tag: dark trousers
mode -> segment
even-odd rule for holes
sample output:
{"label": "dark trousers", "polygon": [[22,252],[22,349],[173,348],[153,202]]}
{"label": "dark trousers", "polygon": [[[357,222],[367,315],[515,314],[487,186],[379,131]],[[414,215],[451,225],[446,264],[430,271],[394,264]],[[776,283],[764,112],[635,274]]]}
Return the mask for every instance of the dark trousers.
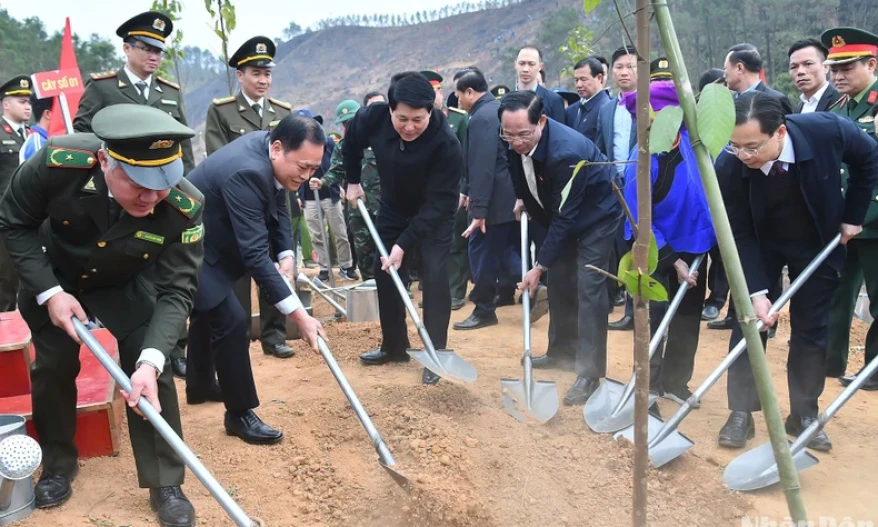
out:
{"label": "dark trousers", "polygon": [[[818,400],[824,389],[825,375],[825,360],[828,341],[829,303],[839,283],[839,274],[824,263],[813,274],[790,301],[790,318],[791,334],[787,365],[787,377],[789,389],[791,414],[800,417],[818,417]],[[778,243],[769,240],[763,247],[763,263],[769,283],[777,283],[784,265],[788,265],[790,278],[794,280],[822,248],[812,242],[792,243]],[[761,410],[747,351],[730,367],[727,390],[730,410],[752,412]],[[744,337],[739,324],[735,319],[730,344],[730,350]],[[761,333],[763,345],[767,343],[767,332]]]}
{"label": "dark trousers", "polygon": [[[708,270],[706,261],[702,268],[707,270],[707,288],[711,291],[705,302],[705,306],[714,306],[718,309],[722,309],[729,295],[729,285],[719,248],[718,245],[709,251],[710,264]],[[734,309],[730,303],[729,313],[733,315]]]}
{"label": "dark trousers", "polygon": [[[283,314],[265,299],[264,295],[257,288],[259,304],[259,314],[261,330],[259,339],[263,346],[270,346],[278,344],[284,344],[286,340],[286,320]],[[234,293],[242,307],[248,322],[247,329],[248,338],[250,336],[250,328],[249,321],[252,316],[251,291],[251,279],[249,274],[235,282]]]}
{"label": "dark trousers", "polygon": [[[444,349],[447,344],[447,334],[450,317],[451,297],[449,285],[448,269],[453,223],[450,219],[441,225],[417,246],[413,247],[405,254],[399,275],[406,284],[412,253],[420,253],[420,282],[423,288],[423,322],[436,349]],[[396,286],[388,273],[380,270],[380,259],[376,259],[375,277],[379,304],[379,313],[382,332],[381,350],[396,356],[404,355],[410,345],[407,332],[405,307]],[[378,214],[376,228],[381,239],[389,253],[398,238],[409,225],[409,218],[400,215],[389,206],[383,204]]]}
{"label": "dark trousers", "polygon": [[5,246],[5,241],[0,236],[0,312],[6,312],[16,310],[19,281],[17,272]]}
{"label": "dark trousers", "polygon": [[[870,238],[854,238],[847,243],[846,258],[839,287],[835,293],[830,304],[829,345],[827,356],[827,376],[843,376],[847,366],[850,332],[854,309],[864,280],[869,302],[870,313],[874,320],[878,320],[878,239]],[[878,323],[873,322],[867,333],[865,343],[865,365],[878,356]]]}
{"label": "dark trousers", "polygon": [[[659,345],[650,362],[650,389],[659,393],[668,392],[679,394],[685,393],[693,373],[696,353],[699,340],[701,316],[707,279],[704,273],[700,273],[695,287],[688,289],[675,315],[671,320],[665,340]],[[668,291],[669,299],[673,298],[679,287],[676,270],[672,267],[655,272],[654,276]],[[657,302],[649,301],[651,335],[654,335],[668,310],[669,302]],[[678,253],[679,257],[690,266],[697,255],[686,253]]]}
{"label": "dark trousers", "polygon": [[[20,312],[31,329],[36,358],[31,368],[33,419],[43,454],[44,471],[71,474],[77,465],[78,452],[73,440],[76,431],[77,397],[76,378],[80,372],[79,347],[65,332],[49,323],[45,306],[38,306],[33,293],[21,292]],[[149,422],[134,413],[126,404],[127,422],[140,488],[152,488],[182,485],[186,468],[179,457]],[[148,319],[133,329],[120,327],[120,313],[127,312],[118,300],[128,298],[127,291],[117,289],[112,292],[99,290],[93,294],[85,293],[77,296],[83,306],[90,314],[98,317],[118,340],[120,367],[129,377],[134,373],[149,323]],[[163,417],[181,438],[182,432],[176,390],[170,365],[166,364],[158,382],[158,395]],[[137,287],[132,283],[127,287]]]}
{"label": "dark trousers", "polygon": [[[624,232],[625,220],[620,222],[615,235],[615,240],[611,249],[610,258],[607,271],[616,274],[620,260],[630,249],[630,244],[624,239]],[[618,294],[620,289],[624,290],[624,286],[621,286],[614,280],[607,278],[607,291],[611,302]],[[633,316],[633,309],[630,298],[627,297],[625,314],[629,316]]]}
{"label": "dark trousers", "polygon": [[228,295],[216,306],[207,310],[193,310],[190,319],[189,335],[190,339],[187,366],[187,388],[195,391],[208,389],[213,382],[213,367],[216,372],[226,409],[232,412],[238,412],[258,407],[259,403],[249,357],[249,339],[246,333],[250,324],[240,303],[230,290]]}
{"label": "dark trousers", "polygon": [[460,235],[468,228],[469,220],[467,210],[464,208],[457,211],[454,218],[454,226],[450,252],[449,265],[449,271],[450,289],[451,297],[455,299],[465,299],[468,285],[472,278],[471,263],[468,254],[468,240]]}
{"label": "dark trousers", "polygon": [[596,226],[576,239],[568,240],[556,261],[548,271],[548,296],[550,315],[548,353],[556,357],[575,356],[575,371],[579,377],[603,378],[606,374],[607,342],[607,316],[609,312],[609,300],[606,293],[605,277],[584,267],[591,264],[601,269],[606,269],[620,216],[616,216]]}
{"label": "dark trousers", "polygon": [[487,226],[484,234],[478,229],[469,237],[469,258],[475,284],[470,297],[475,306],[473,314],[478,317],[494,317],[496,308],[494,297],[500,292],[514,291],[520,272],[520,257],[516,249],[516,242],[520,239],[519,222],[514,221]]}

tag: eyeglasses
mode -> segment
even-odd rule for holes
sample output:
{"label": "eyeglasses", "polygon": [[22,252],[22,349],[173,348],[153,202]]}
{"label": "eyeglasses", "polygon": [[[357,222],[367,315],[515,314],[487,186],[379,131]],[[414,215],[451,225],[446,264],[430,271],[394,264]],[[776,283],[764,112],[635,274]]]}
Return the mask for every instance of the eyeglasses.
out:
{"label": "eyeglasses", "polygon": [[165,51],[154,47],[148,46],[142,46],[134,43],[133,47],[142,51],[150,55],[155,55],[161,57],[165,55]]}
{"label": "eyeglasses", "polygon": [[513,135],[501,130],[500,135],[501,139],[509,143],[518,142],[518,143],[525,142],[533,138],[536,130],[525,131],[518,134]]}
{"label": "eyeglasses", "polygon": [[773,132],[769,137],[755,148],[741,148],[730,145],[726,146],[725,149],[730,154],[747,159],[754,157],[765,147],[775,134]]}

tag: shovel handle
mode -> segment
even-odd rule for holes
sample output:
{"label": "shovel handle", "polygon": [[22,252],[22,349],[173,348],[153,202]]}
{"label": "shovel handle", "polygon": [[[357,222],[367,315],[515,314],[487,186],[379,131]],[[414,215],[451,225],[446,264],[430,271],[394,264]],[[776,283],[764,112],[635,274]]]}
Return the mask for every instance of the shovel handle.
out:
{"label": "shovel handle", "polygon": [[[316,293],[326,300],[337,312],[346,317],[347,317],[347,313],[346,309],[341,306],[329,293],[324,291],[317,283],[318,280],[315,278],[309,282]],[[335,290],[329,290],[330,292]]]}
{"label": "shovel handle", "polygon": [[[163,418],[159,412],[149,403],[145,397],[140,397],[137,406],[159,433],[220,504],[234,522],[240,527],[256,527],[256,524],[231,497],[196,456]],[[72,321],[77,334],[115,381],[125,392],[130,393],[132,388],[129,378],[109,355],[100,343],[76,317],[72,317]]]}
{"label": "shovel handle", "polygon": [[[521,300],[523,313],[522,324],[523,328],[524,350],[525,357],[531,356],[531,331],[529,319],[530,315],[530,292],[526,290],[521,293]],[[527,212],[522,211],[520,216],[521,228],[521,274],[523,282],[528,270],[528,264],[527,260],[529,241],[529,220]]]}

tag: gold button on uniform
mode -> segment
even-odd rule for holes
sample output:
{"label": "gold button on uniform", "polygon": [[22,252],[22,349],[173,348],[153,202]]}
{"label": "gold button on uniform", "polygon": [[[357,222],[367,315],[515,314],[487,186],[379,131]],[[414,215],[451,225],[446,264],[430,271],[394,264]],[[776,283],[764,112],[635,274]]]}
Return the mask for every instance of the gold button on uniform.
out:
{"label": "gold button on uniform", "polygon": [[70,225],[70,222],[68,220],[64,220],[63,219],[62,224],[66,226]]}
{"label": "gold button on uniform", "polygon": [[148,253],[144,253],[143,255],[143,259],[149,259],[149,255]]}
{"label": "gold button on uniform", "polygon": [[88,274],[84,274],[82,275],[81,276],[82,279],[86,279],[90,276]]}
{"label": "gold button on uniform", "polygon": [[96,273],[97,271],[97,269],[93,269],[95,268],[91,269],[91,271],[92,273]]}
{"label": "gold button on uniform", "polygon": [[106,247],[107,243],[104,241],[99,241],[97,244],[97,245],[99,248],[103,248]]}

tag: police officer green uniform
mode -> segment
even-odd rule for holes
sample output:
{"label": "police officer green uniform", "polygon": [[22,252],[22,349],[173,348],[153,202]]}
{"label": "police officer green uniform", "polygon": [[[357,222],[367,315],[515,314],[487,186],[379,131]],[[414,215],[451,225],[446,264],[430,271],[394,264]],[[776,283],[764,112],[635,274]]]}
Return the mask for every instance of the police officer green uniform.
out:
{"label": "police officer green uniform", "polygon": [[[237,69],[237,77],[243,88],[236,96],[215,99],[208,109],[204,132],[206,151],[209,155],[239,137],[250,132],[268,129],[291,113],[291,105],[272,98],[246,94],[244,90],[250,85],[246,77],[249,73],[257,78],[257,82],[267,90],[271,83],[271,69],[276,65],[273,61],[276,50],[274,42],[265,36],[256,36],[243,43],[229,59],[229,66]],[[282,358],[294,356],[294,350],[286,344],[286,318],[260,294],[259,307],[261,329],[260,340],[264,353]],[[251,313],[251,277],[245,276],[235,284],[235,293],[249,317]]]}
{"label": "police officer green uniform", "polygon": [[[0,121],[0,197],[5,191],[13,173],[19,165],[19,154],[28,134],[28,128],[26,122],[17,122],[4,112]],[[16,310],[16,300],[18,289],[18,275],[2,240],[0,240],[0,312],[12,311]],[[17,76],[0,86],[0,102],[7,98],[17,97],[29,101],[25,104],[30,105],[29,99],[32,93],[31,79],[26,76]]]}
{"label": "police officer green uniform", "polygon": [[[124,23],[117,30],[117,35],[123,39],[129,56],[127,65],[119,70],[92,74],[86,83],[73,124],[74,129],[79,132],[91,132],[93,116],[102,108],[117,104],[134,103],[154,107],[170,115],[181,124],[188,127],[183,108],[183,100],[180,86],[161,77],[149,75],[144,81],[133,73],[135,63],[142,64],[142,57],[158,55],[159,62],[165,47],[165,42],[173,29],[173,23],[166,15],[156,12],[146,12],[135,16]],[[184,174],[192,170],[195,166],[190,139],[182,142]]]}
{"label": "police officer green uniform", "polygon": [[[156,393],[163,417],[178,435],[182,432],[172,371],[165,363],[185,324],[193,302],[202,255],[202,194],[183,177],[182,143],[195,133],[158,109],[126,103],[99,111],[93,122],[94,134],[75,134],[51,138],[45,147],[16,171],[0,204],[0,228],[20,276],[19,309],[31,332],[37,355],[31,370],[33,419],[43,452],[43,471],[35,490],[37,508],[53,507],[65,502],[71,495],[70,482],[77,472],[77,449],[75,445],[78,360],[79,345],[71,338],[70,318],[80,305],[85,313],[98,317],[118,340],[121,367],[132,379],[133,393]],[[151,425],[129,409],[127,419],[140,488],[150,488],[150,502],[162,525],[185,526],[194,525],[194,510],[180,488],[184,478],[184,463]]]}
{"label": "police officer green uniform", "polygon": [[[827,355],[827,376],[841,376],[841,383],[847,386],[854,378],[845,376],[849,346],[849,337],[854,308],[864,280],[869,299],[872,317],[878,318],[878,186],[872,190],[872,200],[863,223],[863,231],[847,243],[845,266],[841,274],[841,282],[831,301],[829,325],[829,347]],[[878,54],[878,35],[855,28],[841,27],[827,30],[821,36],[822,43],[830,50],[825,63],[834,69],[844,65],[846,82],[851,83],[853,76],[862,76],[866,87],[857,93],[848,93],[844,85],[837,86],[844,95],[829,111],[849,118],[861,129],[876,141],[875,115],[878,110],[878,80],[874,75]],[[867,362],[878,355],[878,326],[873,322],[866,336],[865,357]],[[874,377],[863,385],[863,390],[878,390],[878,378]],[[846,184],[846,168],[842,168],[842,185]],[[872,70],[871,77],[868,71],[869,66]]]}

